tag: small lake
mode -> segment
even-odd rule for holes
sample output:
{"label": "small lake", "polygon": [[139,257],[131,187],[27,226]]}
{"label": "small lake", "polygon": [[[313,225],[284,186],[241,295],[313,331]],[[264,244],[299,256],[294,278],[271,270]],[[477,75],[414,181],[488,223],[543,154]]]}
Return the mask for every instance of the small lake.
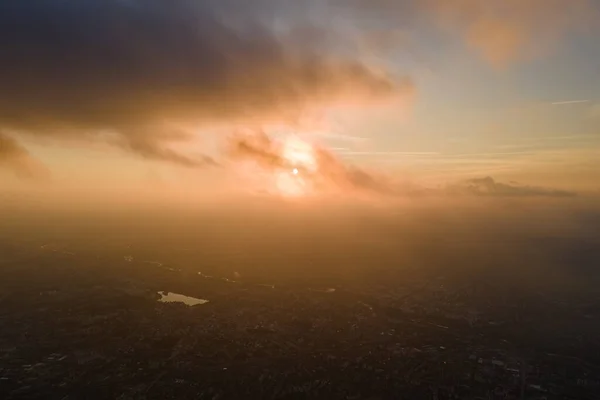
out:
{"label": "small lake", "polygon": [[196,306],[194,305],[204,304],[208,302],[208,300],[200,299],[179,294],[170,292],[164,292],[162,291],[157,293],[162,297],[157,301],[166,303],[177,302],[183,303],[189,306]]}

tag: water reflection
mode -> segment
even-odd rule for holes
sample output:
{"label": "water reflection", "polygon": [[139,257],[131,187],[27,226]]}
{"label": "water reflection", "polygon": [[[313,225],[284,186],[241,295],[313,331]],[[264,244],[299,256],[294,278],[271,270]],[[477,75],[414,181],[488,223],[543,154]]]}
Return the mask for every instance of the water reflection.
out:
{"label": "water reflection", "polygon": [[185,304],[189,306],[193,306],[201,304],[204,304],[208,302],[208,300],[200,299],[179,294],[170,292],[164,292],[162,291],[157,293],[162,297],[158,301],[166,303],[175,302],[180,302]]}

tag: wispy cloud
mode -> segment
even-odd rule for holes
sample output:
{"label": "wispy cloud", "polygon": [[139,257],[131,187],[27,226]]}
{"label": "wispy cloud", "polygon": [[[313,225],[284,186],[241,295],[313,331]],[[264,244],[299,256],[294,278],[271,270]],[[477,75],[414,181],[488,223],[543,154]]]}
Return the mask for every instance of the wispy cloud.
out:
{"label": "wispy cloud", "polygon": [[387,152],[385,151],[343,151],[340,155],[349,156],[435,156],[440,155],[440,153],[434,152],[414,152],[392,151]]}
{"label": "wispy cloud", "polygon": [[[481,178],[482,172],[499,172],[515,166],[506,160],[445,158],[437,153],[429,152],[412,154],[436,156],[429,162],[444,164],[444,168],[453,172],[454,177],[462,175],[455,172],[463,172],[462,176],[471,176],[470,180],[461,180],[452,184],[432,189],[413,182],[400,181],[389,176],[383,176],[366,167],[362,168],[347,164],[326,149],[315,147],[315,170],[302,170],[303,179],[319,190],[339,189],[348,194],[361,192],[389,196],[437,195],[465,195],[511,197],[560,197],[575,196],[574,192],[542,186],[519,184],[512,182],[505,183],[489,176]],[[263,133],[258,132],[252,135],[233,136],[227,155],[231,161],[252,161],[266,170],[281,171],[290,170],[297,167],[286,158],[282,146]],[[361,152],[365,154],[393,154],[402,152]]]}
{"label": "wispy cloud", "polygon": [[553,105],[567,105],[572,104],[587,103],[591,101],[589,100],[570,100],[566,101],[560,101],[550,103]]}
{"label": "wispy cloud", "polygon": [[492,64],[498,67],[505,67],[516,61],[530,59],[535,56],[546,53],[569,32],[581,30],[588,26],[588,22],[596,16],[592,0],[513,0],[493,1],[471,0],[429,0],[420,2],[437,13],[445,23],[455,27],[463,33],[465,42],[479,53]]}
{"label": "wispy cloud", "polygon": [[18,142],[12,137],[4,134],[0,131],[0,168],[5,168],[11,170],[17,177],[21,178],[34,179],[47,178],[49,173],[45,166],[31,156],[27,149]]}
{"label": "wispy cloud", "polygon": [[310,136],[339,141],[351,143],[361,143],[368,142],[369,138],[349,135],[333,132],[327,132],[319,131],[317,132],[311,132],[304,135],[306,136]]}
{"label": "wispy cloud", "polygon": [[600,134],[575,134],[571,135],[550,136],[536,137],[512,138],[514,142],[495,145],[494,149],[522,152],[526,154],[531,153],[537,153],[557,150],[589,148],[596,148],[600,146]]}
{"label": "wispy cloud", "polygon": [[253,161],[265,170],[280,171],[295,168],[301,169],[304,180],[316,188],[324,188],[371,193],[386,194],[392,194],[397,189],[385,177],[374,174],[366,170],[351,165],[347,165],[326,149],[318,147],[313,147],[314,157],[314,171],[296,165],[286,157],[281,143],[275,141],[263,132],[259,131],[251,134],[232,136],[226,156],[232,161]]}
{"label": "wispy cloud", "polygon": [[528,155],[533,153],[529,151],[514,151],[512,152],[493,152],[471,153],[449,154],[444,155],[444,158],[465,158],[463,159],[472,158],[492,158],[508,156],[513,156]]}
{"label": "wispy cloud", "polygon": [[488,176],[483,178],[474,178],[449,186],[446,190],[451,194],[465,194],[481,196],[519,197],[571,197],[576,195],[576,193],[568,191],[551,188],[525,185],[521,185],[513,182],[509,183],[498,182],[493,178]]}

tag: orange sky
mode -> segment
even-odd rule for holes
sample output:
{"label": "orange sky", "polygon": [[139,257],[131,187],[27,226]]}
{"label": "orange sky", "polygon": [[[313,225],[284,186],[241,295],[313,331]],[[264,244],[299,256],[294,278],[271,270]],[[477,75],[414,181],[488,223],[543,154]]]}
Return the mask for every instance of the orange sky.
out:
{"label": "orange sky", "polygon": [[[333,1],[288,3],[263,0],[250,9],[237,0],[197,2],[183,1],[175,5],[153,0],[132,8],[113,0],[71,9],[69,4],[45,4],[29,1],[0,6],[0,43],[5,61],[0,68],[0,188],[13,191],[103,193],[167,192],[203,196],[225,193],[323,194],[404,196],[486,183],[486,190],[507,195],[511,190],[538,195],[561,192],[594,193],[600,189],[599,79],[600,52],[596,46],[598,1],[588,0],[513,0],[498,4],[475,0],[430,0],[423,2],[350,1],[341,6]],[[268,139],[248,153],[231,153],[231,143],[254,140],[264,134]],[[309,148],[290,158],[287,148],[293,140],[309,143]]]}

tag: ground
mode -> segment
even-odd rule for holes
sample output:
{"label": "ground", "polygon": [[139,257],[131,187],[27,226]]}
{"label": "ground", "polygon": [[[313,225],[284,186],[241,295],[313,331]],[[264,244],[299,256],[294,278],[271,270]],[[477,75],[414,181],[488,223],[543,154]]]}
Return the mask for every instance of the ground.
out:
{"label": "ground", "polygon": [[[0,244],[0,397],[6,399],[287,399],[302,398],[331,399],[595,399],[600,391],[600,345],[597,322],[600,312],[597,294],[520,289],[502,281],[479,276],[449,276],[437,270],[403,268],[402,273],[381,274],[336,284],[313,273],[295,278],[273,276],[271,281],[238,273],[219,275],[195,264],[148,262],[126,253],[127,246],[98,255],[97,251],[4,236]],[[168,291],[209,300],[206,304],[189,307],[181,303],[160,303],[158,291]]]}

